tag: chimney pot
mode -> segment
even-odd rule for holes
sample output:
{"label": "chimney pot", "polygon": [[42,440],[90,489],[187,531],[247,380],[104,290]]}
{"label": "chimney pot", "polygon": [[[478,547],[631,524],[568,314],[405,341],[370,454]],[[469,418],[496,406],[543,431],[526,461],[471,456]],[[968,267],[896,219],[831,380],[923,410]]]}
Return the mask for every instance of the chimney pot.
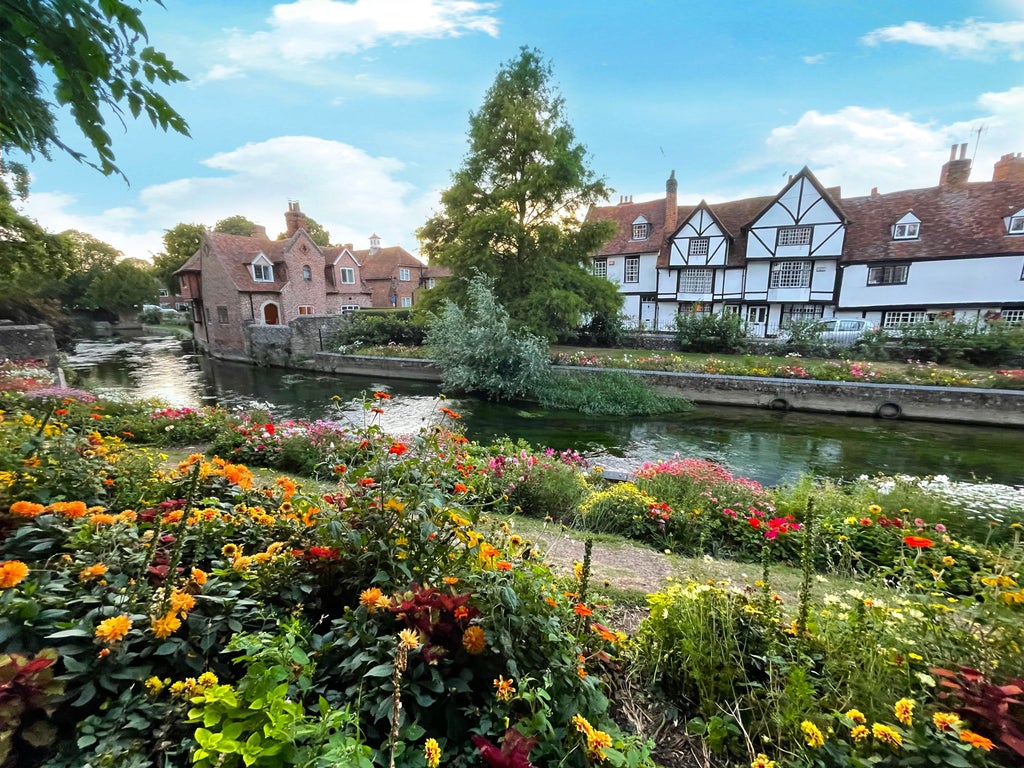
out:
{"label": "chimney pot", "polygon": [[878,189],[877,187],[873,187],[871,190],[871,197],[875,197],[879,196]]}
{"label": "chimney pot", "polygon": [[963,142],[960,146],[960,160],[966,159],[966,153],[968,144]]}
{"label": "chimney pot", "polygon": [[665,235],[667,236],[675,231],[677,224],[678,214],[677,191],[678,185],[675,175],[675,171],[672,170],[669,178],[666,182],[665,217]]}
{"label": "chimney pot", "polygon": [[949,161],[954,161],[956,158],[956,152],[957,146],[958,145],[954,144],[951,147],[950,152]]}

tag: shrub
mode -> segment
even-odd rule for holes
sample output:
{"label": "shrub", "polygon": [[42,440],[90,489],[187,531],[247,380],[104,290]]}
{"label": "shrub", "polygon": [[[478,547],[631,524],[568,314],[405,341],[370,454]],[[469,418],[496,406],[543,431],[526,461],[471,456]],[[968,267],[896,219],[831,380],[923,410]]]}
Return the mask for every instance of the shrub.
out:
{"label": "shrub", "polygon": [[440,314],[432,316],[426,341],[432,357],[441,368],[443,385],[446,390],[478,393],[491,400],[505,400],[536,392],[549,368],[546,341],[524,330],[513,331],[508,313],[495,299],[492,279],[478,275],[469,284],[467,291],[469,305],[463,309],[448,299]]}
{"label": "shrub", "polygon": [[362,310],[348,314],[348,322],[332,337],[331,348],[337,348],[357,346],[385,346],[389,344],[411,346],[423,345],[426,332],[426,326],[422,318],[408,310],[398,310]]}
{"label": "shrub", "polygon": [[552,371],[536,389],[536,395],[542,406],[554,410],[575,410],[589,414],[631,416],[685,411],[692,409],[692,403],[682,397],[672,397],[659,394],[640,377],[623,372],[562,372]]}
{"label": "shrub", "polygon": [[676,336],[681,349],[685,351],[729,353],[737,353],[743,351],[746,341],[746,324],[738,314],[687,312],[680,312],[675,319]]}
{"label": "shrub", "polygon": [[786,327],[786,336],[784,347],[786,351],[798,353],[802,355],[819,355],[824,354],[828,346],[821,337],[822,333],[821,321],[816,318],[795,318],[790,320]]}

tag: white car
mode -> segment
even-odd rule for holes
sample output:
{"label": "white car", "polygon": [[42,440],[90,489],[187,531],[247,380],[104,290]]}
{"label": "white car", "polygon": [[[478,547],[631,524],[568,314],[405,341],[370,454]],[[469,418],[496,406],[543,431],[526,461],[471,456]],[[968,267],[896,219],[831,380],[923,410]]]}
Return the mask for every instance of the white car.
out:
{"label": "white car", "polygon": [[832,318],[819,322],[820,334],[819,338],[823,341],[841,345],[853,345],[864,333],[877,329],[878,325],[868,319],[856,319]]}

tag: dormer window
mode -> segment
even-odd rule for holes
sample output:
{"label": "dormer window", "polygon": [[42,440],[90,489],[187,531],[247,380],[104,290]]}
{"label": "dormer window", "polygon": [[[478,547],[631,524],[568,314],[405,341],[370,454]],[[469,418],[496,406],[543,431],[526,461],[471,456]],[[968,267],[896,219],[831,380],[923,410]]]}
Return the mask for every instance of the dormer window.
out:
{"label": "dormer window", "polygon": [[1008,218],[1007,221],[1007,233],[1013,235],[1024,235],[1024,208]]}
{"label": "dormer window", "polygon": [[254,260],[251,266],[253,279],[254,282],[274,282],[274,277],[273,264],[264,253],[260,253]]}
{"label": "dormer window", "polygon": [[914,240],[919,239],[920,233],[920,220],[911,213],[907,213],[906,215],[896,222],[892,229],[892,236],[893,240]]}
{"label": "dormer window", "polygon": [[632,225],[632,240],[647,240],[650,234],[650,225],[642,215],[634,221]]}

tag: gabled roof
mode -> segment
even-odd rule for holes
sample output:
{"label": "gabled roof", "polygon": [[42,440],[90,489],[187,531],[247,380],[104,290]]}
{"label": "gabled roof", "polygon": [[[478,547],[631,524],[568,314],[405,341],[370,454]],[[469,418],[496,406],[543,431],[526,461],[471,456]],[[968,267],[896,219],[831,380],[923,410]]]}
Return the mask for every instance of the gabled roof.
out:
{"label": "gabled roof", "polygon": [[[1024,237],[1007,235],[1004,218],[1024,208],[1024,181],[968,183],[965,189],[955,190],[936,187],[845,199],[842,206],[850,218],[844,245],[843,263],[872,261],[941,258],[945,257],[1024,253]],[[892,225],[911,211],[921,222],[919,239],[893,241]]]}
{"label": "gabled roof", "polygon": [[[756,197],[710,205],[702,203],[731,238],[727,266],[742,266],[745,261],[747,238],[746,227],[758,215],[766,209],[774,197]],[[700,205],[687,209],[686,213],[680,207],[678,221],[683,224],[701,207]],[[659,258],[659,267],[668,265],[667,255],[663,261]]]}
{"label": "gabled roof", "polygon": [[837,201],[841,194],[839,188],[825,188],[807,166],[804,166],[801,171],[791,177],[789,181],[778,194],[771,198],[761,211],[757,212],[748,223],[752,225],[760,217],[773,205],[784,197],[789,190],[804,178],[808,180],[820,195],[823,201],[832,208],[841,223],[846,223],[847,217],[842,207]]}
{"label": "gabled roof", "polygon": [[[611,206],[591,206],[586,218],[587,221],[613,221],[618,225],[616,232],[596,255],[603,256],[648,253],[660,251],[670,233],[664,231],[666,206],[665,197],[655,200],[636,203],[622,203]],[[632,240],[632,223],[642,215],[650,226],[649,236],[644,240]]]}
{"label": "gabled roof", "polygon": [[353,252],[362,265],[361,274],[364,280],[371,280],[390,279],[396,275],[399,268],[414,268],[422,270],[426,270],[426,264],[415,257],[399,246],[393,246],[380,248],[357,251]]}

